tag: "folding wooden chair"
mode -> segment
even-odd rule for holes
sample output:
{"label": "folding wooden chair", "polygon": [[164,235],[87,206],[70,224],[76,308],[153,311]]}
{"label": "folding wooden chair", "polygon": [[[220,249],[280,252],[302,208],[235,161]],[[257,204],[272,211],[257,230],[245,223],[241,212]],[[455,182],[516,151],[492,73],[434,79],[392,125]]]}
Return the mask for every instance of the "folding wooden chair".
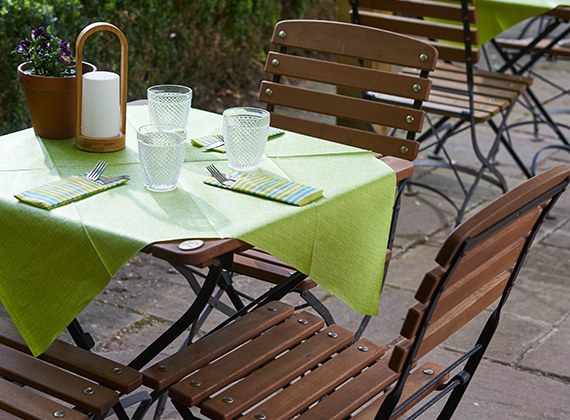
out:
{"label": "folding wooden chair", "polygon": [[[310,20],[281,21],[276,25],[271,42],[280,50],[269,52],[264,70],[272,76],[272,81],[262,81],[258,99],[267,104],[271,115],[271,126],[372,151],[397,172],[400,193],[407,179],[413,172],[412,161],[416,158],[419,146],[414,136],[422,130],[425,113],[420,108],[429,95],[431,84],[427,77],[437,61],[437,50],[421,41],[385,31],[346,23]],[[297,272],[295,268],[256,248],[239,253],[234,256],[232,272],[275,283],[281,282]],[[305,278],[295,290],[308,305],[312,307],[331,325],[335,321],[327,308],[309,291],[317,285],[309,278]],[[405,105],[384,104],[356,97],[339,94],[334,90],[338,87],[351,89],[361,97],[363,91],[374,90],[410,102]],[[365,130],[336,125],[336,118],[405,131],[403,136],[379,134]],[[406,75],[361,67],[356,60],[364,60],[419,69],[419,74]],[[238,296],[248,301],[254,298],[232,288],[230,277],[223,286],[239,311]],[[390,257],[399,208],[399,192],[394,208],[384,276]],[[355,59],[355,65],[344,64],[336,61],[340,56]],[[359,338],[368,322],[369,317],[365,317],[356,334]],[[293,86],[289,82],[292,78],[302,82]],[[320,91],[324,83],[329,87],[329,92]],[[307,81],[316,83],[314,88],[298,86],[310,86]],[[200,326],[205,316],[195,326],[194,331]],[[301,111],[292,116],[291,110]],[[188,267],[185,271],[197,272]]]}
{"label": "folding wooden chair", "polygon": [[[357,412],[355,419],[386,419],[399,417],[429,395],[430,400],[408,419],[414,418],[443,397],[448,397],[439,419],[450,419],[471,381],[498,325],[500,314],[540,226],[570,181],[570,167],[560,165],[529,180],[500,197],[456,228],[442,246],[436,258],[437,266],[426,274],[415,295],[418,302],[408,312],[401,330],[402,340],[384,357],[385,347],[365,338],[352,345],[353,333],[335,325],[323,329],[324,320],[307,312],[294,314],[294,308],[281,302],[271,302],[144,371],[144,383],[158,392],[166,392],[184,419],[196,419],[188,407],[199,407],[202,415],[214,419],[344,419]],[[472,348],[447,367],[424,360],[431,351],[498,300]]]}
{"label": "folding wooden chair", "polygon": [[42,354],[37,358],[32,357],[26,344],[19,332],[9,319],[0,319],[0,419],[11,418],[7,413],[22,419],[52,419],[57,418],[74,419],[103,418],[110,413],[115,413],[119,419],[129,419],[123,407],[151,399],[146,392],[133,394],[121,399],[121,395],[131,393],[142,385],[142,376],[140,372],[70,344],[57,340]]}
{"label": "folding wooden chair", "polygon": [[[417,139],[423,143],[422,150],[431,149],[431,162],[415,162],[416,166],[432,166],[452,169],[465,199],[458,205],[445,193],[432,186],[424,185],[439,194],[457,210],[457,224],[461,220],[479,182],[484,180],[499,187],[505,192],[507,188],[506,181],[493,162],[500,143],[504,146],[527,177],[532,176],[505,135],[506,121],[516,101],[532,82],[532,78],[480,70],[473,67],[480,59],[480,49],[473,46],[478,44],[478,31],[470,25],[476,22],[476,8],[470,4],[476,0],[460,0],[448,2],[411,0],[350,0],[352,7],[352,18],[355,23],[384,29],[416,37],[424,40],[438,49],[440,61],[436,70],[429,75],[433,85],[429,100],[422,105],[427,112],[431,128]],[[458,165],[445,147],[446,142],[454,135],[469,129],[473,151],[478,161],[468,165]],[[477,139],[475,124],[486,122],[497,135],[493,143],[485,152]],[[393,101],[393,98],[371,92],[370,96],[383,101]],[[429,114],[441,116],[432,123]],[[474,177],[471,183],[460,173],[469,174],[468,178]],[[416,70],[408,68],[407,73],[416,74]],[[501,119],[499,123],[495,122],[494,116]]]}

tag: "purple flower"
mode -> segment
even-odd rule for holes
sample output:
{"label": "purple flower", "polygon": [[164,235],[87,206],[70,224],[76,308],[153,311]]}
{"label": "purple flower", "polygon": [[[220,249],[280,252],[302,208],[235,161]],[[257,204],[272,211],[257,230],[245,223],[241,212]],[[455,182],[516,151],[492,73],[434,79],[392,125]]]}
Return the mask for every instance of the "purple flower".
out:
{"label": "purple flower", "polygon": [[43,26],[42,26],[37,29],[34,30],[33,29],[31,34],[32,40],[35,40],[41,37],[45,37],[43,36],[49,37],[49,35],[47,35]]}
{"label": "purple flower", "polygon": [[66,41],[61,41],[59,45],[60,49],[60,51],[58,55],[58,61],[66,64],[70,64],[72,61],[72,54],[70,50],[69,49],[70,47],[70,43]]}

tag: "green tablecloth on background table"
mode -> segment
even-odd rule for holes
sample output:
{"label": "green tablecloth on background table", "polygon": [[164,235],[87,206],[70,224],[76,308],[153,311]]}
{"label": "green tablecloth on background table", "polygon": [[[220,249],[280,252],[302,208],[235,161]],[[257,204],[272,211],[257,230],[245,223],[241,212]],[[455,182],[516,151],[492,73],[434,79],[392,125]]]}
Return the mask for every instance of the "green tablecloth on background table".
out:
{"label": "green tablecloth on background table", "polygon": [[[185,162],[178,188],[169,193],[151,193],[144,188],[138,158],[135,127],[148,123],[147,106],[129,106],[128,111],[127,147],[120,152],[101,154],[82,152],[75,147],[74,140],[43,140],[35,136],[32,128],[0,137],[0,299],[35,355],[41,354],[67,326],[106,285],[114,273],[147,244],[165,240],[192,238],[239,238],[280,258],[311,277],[323,287],[335,294],[358,312],[376,316],[396,181],[395,173],[369,152],[291,133],[270,141],[260,170],[269,175],[286,178],[324,190],[324,197],[302,208],[204,185],[203,181],[208,175],[205,165],[215,160],[220,169],[227,169],[226,155],[215,152],[204,153],[187,143]],[[129,174],[131,178],[127,184],[62,207],[47,211],[17,201],[12,195],[35,186],[90,169],[100,158],[110,162],[105,175]],[[193,109],[188,124],[189,138],[221,130],[221,116]]]}
{"label": "green tablecloth on background table", "polygon": [[480,46],[495,37],[505,30],[528,18],[540,15],[545,13],[560,6],[566,5],[570,5],[570,1],[554,0],[476,0],[474,4],[477,10],[478,21],[475,25],[479,30]]}

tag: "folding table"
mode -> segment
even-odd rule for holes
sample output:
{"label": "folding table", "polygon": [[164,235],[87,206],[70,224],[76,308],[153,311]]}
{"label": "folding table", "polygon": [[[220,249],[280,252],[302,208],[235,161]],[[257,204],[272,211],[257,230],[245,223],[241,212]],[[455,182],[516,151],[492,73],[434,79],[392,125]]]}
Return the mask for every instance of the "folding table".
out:
{"label": "folding table", "polygon": [[[0,160],[0,265],[3,279],[0,285],[0,299],[35,355],[42,353],[105,286],[113,274],[141,249],[177,264],[197,263],[211,266],[209,284],[180,324],[189,323],[207,301],[221,270],[232,252],[247,246],[258,246],[296,267],[303,273],[292,279],[291,284],[307,275],[362,313],[377,314],[384,262],[397,175],[370,152],[288,132],[268,144],[260,171],[324,189],[324,197],[303,208],[205,185],[206,164],[215,163],[221,168],[227,167],[225,154],[203,153],[189,143],[178,188],[170,193],[150,193],[143,186],[136,145],[136,127],[148,123],[147,106],[129,106],[128,111],[127,147],[119,152],[95,155],[77,150],[73,140],[47,140],[36,137],[31,129],[3,136],[0,142],[0,156],[9,157]],[[109,160],[108,175],[128,174],[132,177],[127,184],[49,211],[18,202],[12,195],[58,178],[83,173],[99,159]],[[190,139],[221,130],[221,115],[192,109],[188,128]],[[195,238],[210,239],[197,251],[184,254],[184,260],[176,260],[177,241]],[[132,366],[139,368],[152,358],[154,354],[141,356]],[[158,346],[149,353],[161,351]]]}

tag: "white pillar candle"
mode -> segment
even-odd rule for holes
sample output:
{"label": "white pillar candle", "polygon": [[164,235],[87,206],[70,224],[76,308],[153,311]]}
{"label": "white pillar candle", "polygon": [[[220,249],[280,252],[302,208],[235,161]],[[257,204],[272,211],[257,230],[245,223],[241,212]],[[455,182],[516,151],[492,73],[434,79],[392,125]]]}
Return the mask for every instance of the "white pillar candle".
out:
{"label": "white pillar candle", "polygon": [[111,72],[101,71],[97,71],[87,73],[83,75],[82,108],[82,115],[81,134],[87,137],[98,138],[106,138],[115,137],[120,134],[120,79],[119,75]]}

